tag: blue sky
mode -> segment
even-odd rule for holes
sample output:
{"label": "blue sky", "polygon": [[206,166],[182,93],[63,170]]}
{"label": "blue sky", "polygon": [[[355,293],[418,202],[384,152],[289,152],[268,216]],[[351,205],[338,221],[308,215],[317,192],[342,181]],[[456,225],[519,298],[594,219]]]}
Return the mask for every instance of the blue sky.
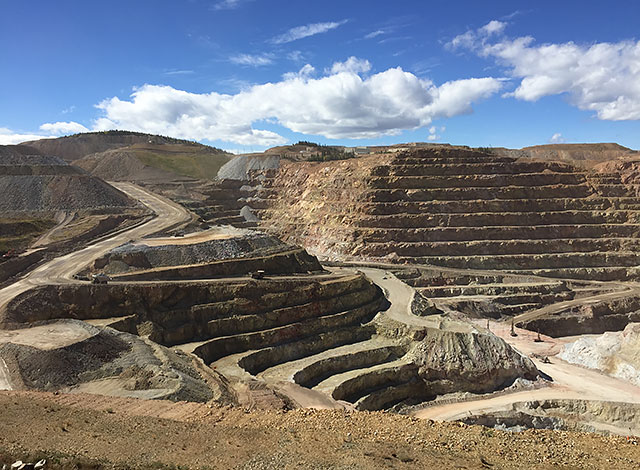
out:
{"label": "blue sky", "polygon": [[87,2],[75,1],[0,1],[0,144],[87,130],[130,129],[196,140],[230,150],[251,151],[298,140],[347,145],[382,144],[409,141],[433,141],[467,145],[519,147],[552,142],[615,142],[640,150],[640,34],[637,28],[640,11],[637,2],[399,1],[394,3],[377,1],[177,0]]}

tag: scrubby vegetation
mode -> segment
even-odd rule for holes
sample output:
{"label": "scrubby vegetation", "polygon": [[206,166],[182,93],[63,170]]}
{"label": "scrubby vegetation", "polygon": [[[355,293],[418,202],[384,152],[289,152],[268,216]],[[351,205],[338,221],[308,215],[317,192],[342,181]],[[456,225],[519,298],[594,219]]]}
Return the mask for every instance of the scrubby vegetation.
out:
{"label": "scrubby vegetation", "polygon": [[0,218],[0,256],[10,250],[14,250],[19,251],[25,249],[36,238],[52,228],[55,224],[54,220],[46,219],[12,219]]}
{"label": "scrubby vegetation", "polygon": [[201,146],[191,149],[181,145],[144,145],[138,144],[129,148],[140,161],[149,166],[180,175],[204,179],[213,179],[217,176],[218,171],[232,156],[222,151],[218,153],[213,149],[206,149]]}
{"label": "scrubby vegetation", "polygon": [[303,154],[301,159],[307,161],[329,161],[349,159],[355,157],[355,154],[350,152],[346,152],[339,147],[324,145],[306,141],[300,141],[295,144],[296,147],[299,146],[311,147],[315,150],[309,155],[305,155]]}

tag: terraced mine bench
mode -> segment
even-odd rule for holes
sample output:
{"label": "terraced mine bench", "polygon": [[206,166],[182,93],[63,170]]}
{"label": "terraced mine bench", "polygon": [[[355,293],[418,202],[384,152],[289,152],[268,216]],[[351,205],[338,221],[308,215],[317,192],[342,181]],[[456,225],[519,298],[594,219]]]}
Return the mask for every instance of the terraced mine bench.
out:
{"label": "terraced mine bench", "polygon": [[[436,145],[398,153],[374,155],[340,162],[318,163],[284,163],[279,170],[266,173],[254,204],[263,228],[291,243],[301,244],[325,261],[338,259],[402,265],[437,266],[464,271],[486,270],[538,278],[533,284],[519,281],[509,288],[510,295],[487,296],[486,290],[465,287],[447,295],[447,303],[442,300],[443,290],[424,283],[426,295],[441,299],[440,303],[474,316],[507,317],[534,311],[556,303],[561,311],[563,303],[605,290],[625,291],[627,296],[638,296],[636,292],[618,283],[640,280],[640,198],[613,173],[598,173],[564,163],[508,158],[461,147]],[[619,315],[618,319],[586,321],[576,331],[584,332],[592,327],[594,333],[608,328],[620,328],[637,316],[630,300],[611,303],[604,297],[606,307],[582,311],[587,316]],[[551,333],[558,323],[554,320],[544,327],[541,323],[524,323]],[[514,276],[494,282],[510,284]],[[548,278],[565,280],[565,288]],[[608,288],[598,282],[614,282]],[[557,333],[570,331],[564,325]],[[491,308],[482,308],[490,300]],[[574,311],[573,322],[580,315]]]}

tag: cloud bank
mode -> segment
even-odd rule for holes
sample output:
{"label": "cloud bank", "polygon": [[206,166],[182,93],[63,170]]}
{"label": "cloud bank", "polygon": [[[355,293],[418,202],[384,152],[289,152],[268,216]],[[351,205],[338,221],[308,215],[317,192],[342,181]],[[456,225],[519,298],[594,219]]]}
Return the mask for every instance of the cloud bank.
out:
{"label": "cloud bank", "polygon": [[298,74],[286,74],[280,82],[257,85],[234,94],[222,94],[214,92],[205,94],[192,93],[167,86],[147,84],[134,90],[129,100],[114,97],[104,100],[97,106],[103,113],[94,126],[95,130],[125,129],[197,140],[219,140],[244,145],[272,146],[286,143],[287,139],[273,130],[265,129],[267,123],[276,123],[292,131],[331,138],[375,138],[384,135],[395,135],[404,130],[428,126],[433,120],[472,112],[472,103],[489,97],[499,91],[502,85],[500,80],[492,78],[473,78],[447,82],[439,86],[428,80],[422,79],[398,67],[367,76],[362,76],[372,68],[368,61],[351,57],[347,61],[335,64],[322,77],[314,78],[314,68],[307,64]]}
{"label": "cloud bank", "polygon": [[573,42],[536,45],[534,38],[529,36],[512,39],[502,35],[507,23],[494,20],[478,30],[467,32],[454,38],[448,45],[452,49],[464,48],[472,51],[480,56],[495,59],[497,63],[507,67],[511,76],[519,81],[518,87],[508,95],[524,101],[535,101],[545,96],[567,94],[571,104],[583,110],[594,111],[600,120],[640,120],[640,41],[627,41],[581,45]]}

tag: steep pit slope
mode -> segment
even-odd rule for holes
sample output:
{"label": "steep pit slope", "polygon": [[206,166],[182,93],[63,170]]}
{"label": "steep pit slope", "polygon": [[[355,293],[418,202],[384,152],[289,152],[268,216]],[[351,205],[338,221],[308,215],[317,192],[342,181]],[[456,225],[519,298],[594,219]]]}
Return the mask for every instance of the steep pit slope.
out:
{"label": "steep pit slope", "polygon": [[254,206],[261,206],[262,226],[280,235],[284,240],[301,244],[314,253],[327,258],[351,257],[357,259],[434,265],[465,269],[491,269],[553,277],[595,280],[631,280],[640,278],[638,250],[640,229],[640,201],[621,182],[619,175],[583,171],[564,163],[524,161],[477,152],[463,148],[433,146],[429,149],[322,164],[286,163],[274,176],[263,181],[262,201],[255,201]]}
{"label": "steep pit slope", "polygon": [[589,368],[599,370],[605,373],[628,381],[640,387],[640,323],[629,323],[623,331],[617,332],[607,332],[600,336],[584,337],[566,345],[558,355],[562,359],[568,362],[581,365]]}
{"label": "steep pit slope", "polygon": [[594,166],[594,170],[601,173],[610,173],[619,174],[624,184],[632,186],[635,190],[636,194],[640,194],[640,153],[633,153],[616,159],[599,163]]}
{"label": "steep pit slope", "polygon": [[29,212],[41,212],[74,211],[96,209],[122,209],[136,206],[136,203],[123,193],[99,179],[87,174],[83,171],[67,164],[58,157],[35,155],[24,155],[9,147],[1,147],[0,152],[0,191],[4,196],[0,202],[0,211],[4,214],[15,214]]}
{"label": "steep pit slope", "polygon": [[569,430],[587,432],[599,432],[605,434],[617,434],[623,436],[640,435],[640,406],[636,403],[622,403],[609,401],[581,400],[537,400],[533,401],[514,403],[506,410],[484,412],[478,415],[470,413],[460,417],[461,421],[468,424],[478,424],[499,429],[513,431],[521,431],[525,429],[538,429]]}

